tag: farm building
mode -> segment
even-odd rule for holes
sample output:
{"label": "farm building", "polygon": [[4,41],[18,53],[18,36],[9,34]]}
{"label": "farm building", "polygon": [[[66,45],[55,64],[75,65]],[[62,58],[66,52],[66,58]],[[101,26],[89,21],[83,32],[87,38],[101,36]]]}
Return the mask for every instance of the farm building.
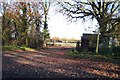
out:
{"label": "farm building", "polygon": [[[84,51],[95,51],[96,46],[97,42],[97,34],[90,34],[84,33],[82,37],[81,38],[81,50]],[[104,36],[105,40],[104,41],[100,35],[100,37],[99,46],[104,45],[102,44],[109,46],[109,47],[113,45],[113,43],[116,43],[115,46],[120,45],[120,39],[111,37],[108,38],[107,36]]]}

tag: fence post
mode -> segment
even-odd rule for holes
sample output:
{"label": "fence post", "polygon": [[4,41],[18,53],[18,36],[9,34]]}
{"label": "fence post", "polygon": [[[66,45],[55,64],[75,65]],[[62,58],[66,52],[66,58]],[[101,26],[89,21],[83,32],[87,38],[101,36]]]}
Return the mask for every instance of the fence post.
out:
{"label": "fence post", "polygon": [[76,43],[76,49],[79,53],[80,49],[80,42],[78,40]]}

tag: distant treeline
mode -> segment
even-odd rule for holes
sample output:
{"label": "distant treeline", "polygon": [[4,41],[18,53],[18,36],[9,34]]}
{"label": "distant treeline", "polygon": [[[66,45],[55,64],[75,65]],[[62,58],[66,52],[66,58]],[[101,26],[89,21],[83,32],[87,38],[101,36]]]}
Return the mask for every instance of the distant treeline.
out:
{"label": "distant treeline", "polygon": [[47,39],[47,42],[56,42],[67,43],[65,42],[70,43],[76,43],[77,41],[82,42],[80,41],[82,40],[73,38],[69,39],[67,38],[63,38],[57,37],[56,36],[51,39]]}

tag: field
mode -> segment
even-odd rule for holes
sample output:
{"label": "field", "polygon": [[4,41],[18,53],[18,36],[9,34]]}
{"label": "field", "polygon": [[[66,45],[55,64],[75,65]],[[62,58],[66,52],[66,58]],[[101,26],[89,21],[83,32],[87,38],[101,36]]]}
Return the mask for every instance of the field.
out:
{"label": "field", "polygon": [[[76,43],[65,43],[55,42],[54,44],[59,44],[57,45],[64,46],[75,47],[76,45]],[[48,44],[52,44],[54,43],[52,42],[47,42]]]}

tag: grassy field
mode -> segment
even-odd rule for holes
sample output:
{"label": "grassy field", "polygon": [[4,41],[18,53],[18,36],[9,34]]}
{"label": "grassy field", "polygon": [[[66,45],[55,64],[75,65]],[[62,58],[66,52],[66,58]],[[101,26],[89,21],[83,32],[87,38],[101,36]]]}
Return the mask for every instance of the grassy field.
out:
{"label": "grassy field", "polygon": [[[76,45],[76,43],[61,43],[58,42],[54,43],[62,46],[71,46],[75,47]],[[46,42],[49,44],[53,44],[53,42]]]}

